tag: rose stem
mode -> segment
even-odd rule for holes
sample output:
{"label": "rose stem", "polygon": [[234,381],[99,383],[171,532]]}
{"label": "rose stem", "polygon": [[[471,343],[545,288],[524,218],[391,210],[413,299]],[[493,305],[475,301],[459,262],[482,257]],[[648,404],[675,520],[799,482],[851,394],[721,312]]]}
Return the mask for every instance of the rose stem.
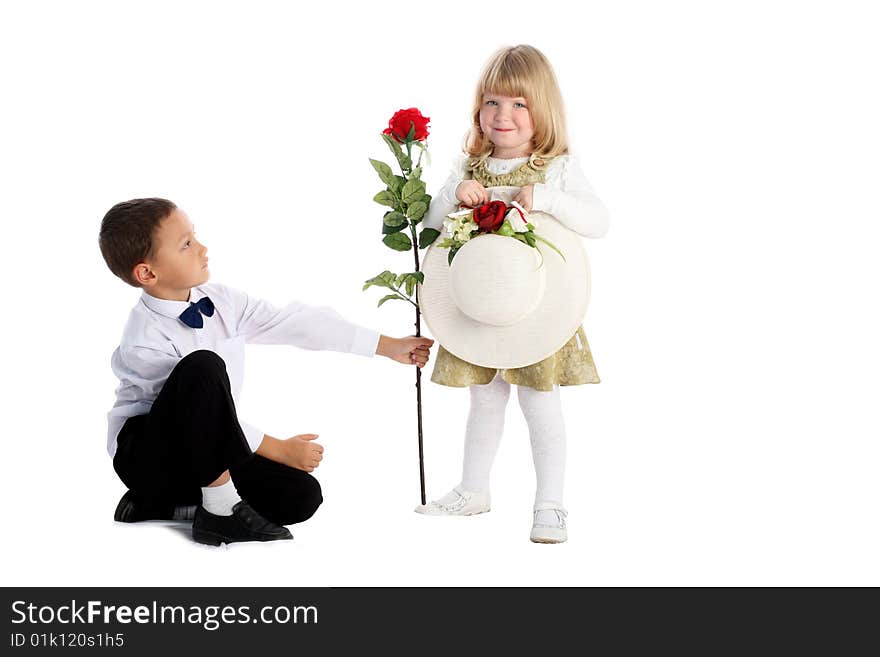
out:
{"label": "rose stem", "polygon": [[[417,420],[418,436],[420,479],[421,505],[426,505],[426,493],[424,463],[422,420],[421,385],[421,368],[417,366],[416,371],[417,407]],[[420,266],[418,252],[418,243],[416,237],[415,227],[411,222],[410,226],[413,244],[413,251],[416,273],[420,272]],[[418,283],[416,286],[416,309],[415,333],[416,337],[420,337],[420,309],[418,303]]]}

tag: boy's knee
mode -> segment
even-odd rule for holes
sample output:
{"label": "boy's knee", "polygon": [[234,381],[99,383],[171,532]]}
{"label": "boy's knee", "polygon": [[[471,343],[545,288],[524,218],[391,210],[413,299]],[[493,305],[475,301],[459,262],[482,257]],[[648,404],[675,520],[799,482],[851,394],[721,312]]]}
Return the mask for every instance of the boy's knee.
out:
{"label": "boy's knee", "polygon": [[208,350],[197,350],[187,355],[178,362],[174,369],[180,373],[195,373],[200,375],[226,373],[226,368],[225,361],[215,352]]}
{"label": "boy's knee", "polygon": [[288,492],[279,501],[281,512],[281,520],[278,524],[286,525],[300,523],[312,517],[319,507],[323,500],[320,484],[314,477],[308,476],[304,481],[300,481],[296,489]]}

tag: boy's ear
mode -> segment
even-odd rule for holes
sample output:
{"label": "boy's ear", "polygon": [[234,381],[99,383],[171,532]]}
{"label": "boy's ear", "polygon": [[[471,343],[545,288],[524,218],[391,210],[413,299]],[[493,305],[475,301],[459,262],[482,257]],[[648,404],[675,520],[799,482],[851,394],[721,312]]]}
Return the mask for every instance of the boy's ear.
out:
{"label": "boy's ear", "polygon": [[133,270],[133,278],[141,287],[149,287],[155,284],[157,277],[149,265],[143,262],[136,264]]}

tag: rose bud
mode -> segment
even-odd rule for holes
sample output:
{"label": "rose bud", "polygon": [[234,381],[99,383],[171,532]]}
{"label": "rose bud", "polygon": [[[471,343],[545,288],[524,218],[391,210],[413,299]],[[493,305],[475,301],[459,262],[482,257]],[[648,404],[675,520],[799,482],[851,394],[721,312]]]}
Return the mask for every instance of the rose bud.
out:
{"label": "rose bud", "polygon": [[507,210],[505,203],[496,200],[474,209],[473,213],[474,219],[478,226],[481,232],[492,232],[498,229],[504,220],[504,216]]}
{"label": "rose bud", "polygon": [[413,140],[418,141],[423,141],[429,136],[428,125],[431,118],[423,116],[418,108],[410,108],[408,109],[402,109],[396,112],[389,121],[388,129],[383,130],[383,134],[390,134],[394,139],[400,143],[405,143],[410,132],[410,130],[414,128]]}

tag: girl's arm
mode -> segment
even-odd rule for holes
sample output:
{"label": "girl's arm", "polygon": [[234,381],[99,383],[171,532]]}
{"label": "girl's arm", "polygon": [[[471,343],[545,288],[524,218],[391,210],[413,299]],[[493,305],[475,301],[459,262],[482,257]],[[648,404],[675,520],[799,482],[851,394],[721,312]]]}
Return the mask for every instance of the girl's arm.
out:
{"label": "girl's arm", "polygon": [[459,202],[456,197],[457,188],[464,178],[466,160],[465,156],[460,156],[454,163],[450,174],[443,186],[432,199],[428,212],[422,222],[424,226],[442,231],[443,221],[448,214],[458,210]]}
{"label": "girl's arm", "polygon": [[609,222],[608,211],[596,195],[577,162],[570,156],[560,156],[553,161],[548,170],[544,184],[535,184],[533,188],[532,210],[544,212],[551,215],[568,228],[585,237],[596,238],[602,237],[607,233]]}

